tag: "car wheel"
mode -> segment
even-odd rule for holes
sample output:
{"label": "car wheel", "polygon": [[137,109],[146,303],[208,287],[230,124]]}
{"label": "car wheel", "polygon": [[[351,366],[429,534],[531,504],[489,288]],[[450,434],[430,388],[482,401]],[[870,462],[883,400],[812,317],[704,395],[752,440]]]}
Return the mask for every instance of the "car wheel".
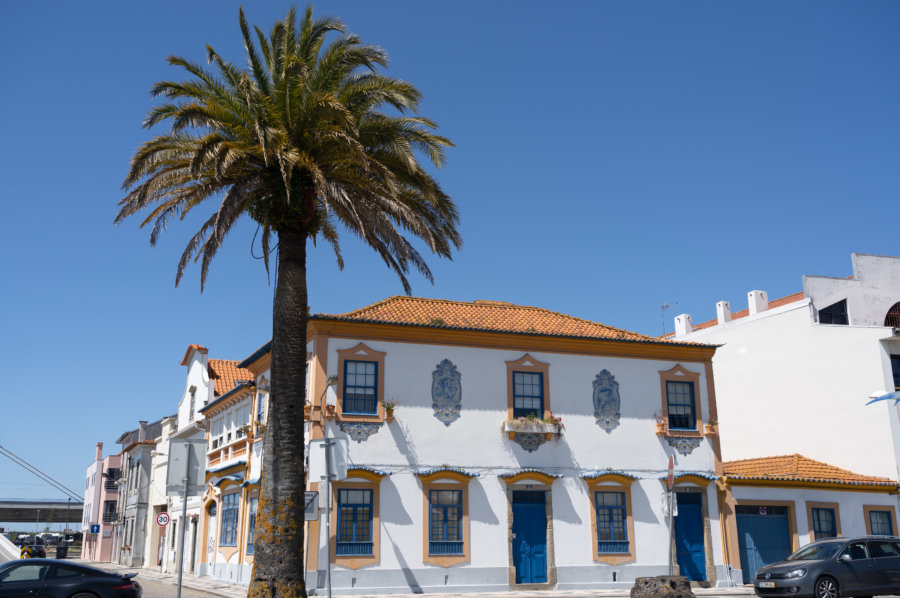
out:
{"label": "car wheel", "polygon": [[815,598],[839,598],[840,595],[837,583],[832,577],[823,577],[816,581],[815,590]]}

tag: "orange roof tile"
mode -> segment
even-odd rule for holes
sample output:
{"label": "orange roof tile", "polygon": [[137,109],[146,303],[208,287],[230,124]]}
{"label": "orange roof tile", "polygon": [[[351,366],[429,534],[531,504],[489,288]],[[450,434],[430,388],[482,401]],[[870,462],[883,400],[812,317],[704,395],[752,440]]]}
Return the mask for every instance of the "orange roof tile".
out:
{"label": "orange roof tile", "polygon": [[898,482],[888,478],[862,475],[805,457],[799,454],[778,456],[723,462],[723,472],[726,476],[737,479],[812,482],[838,484],[888,486],[897,486]]}
{"label": "orange roof tile", "polygon": [[238,360],[208,359],[208,366],[210,379],[214,381],[214,392],[216,396],[220,396],[235,388],[236,382],[254,380],[254,374],[249,370],[238,367],[239,362]]}
{"label": "orange roof tile", "polygon": [[208,349],[200,345],[196,344],[189,345],[183,358],[180,365],[184,366],[188,364],[188,359],[192,351],[196,350],[204,353],[208,353]]}
{"label": "orange roof tile", "polygon": [[[790,295],[770,301],[767,309],[773,309],[785,305],[797,302],[804,299],[804,293],[801,291]],[[693,331],[709,328],[718,324],[718,319],[714,319],[693,325]],[[749,309],[744,309],[737,312],[732,312],[731,317],[732,321],[738,319],[743,318],[749,315]],[[662,336],[661,338],[669,338],[675,336],[673,331]]]}
{"label": "orange roof tile", "polygon": [[316,314],[310,319],[338,320],[484,331],[600,339],[638,342],[676,344],[697,344],[656,338],[540,308],[516,305],[508,302],[480,300],[469,302],[399,296],[394,296],[357,310],[342,314]]}

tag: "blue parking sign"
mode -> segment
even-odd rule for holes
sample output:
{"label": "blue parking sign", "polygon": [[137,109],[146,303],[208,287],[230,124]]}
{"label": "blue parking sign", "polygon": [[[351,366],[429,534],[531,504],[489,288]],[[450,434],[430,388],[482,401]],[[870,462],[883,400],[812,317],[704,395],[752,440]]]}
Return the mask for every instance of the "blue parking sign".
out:
{"label": "blue parking sign", "polygon": [[92,524],[90,527],[90,532],[91,534],[95,534],[100,532],[100,525],[98,524]]}

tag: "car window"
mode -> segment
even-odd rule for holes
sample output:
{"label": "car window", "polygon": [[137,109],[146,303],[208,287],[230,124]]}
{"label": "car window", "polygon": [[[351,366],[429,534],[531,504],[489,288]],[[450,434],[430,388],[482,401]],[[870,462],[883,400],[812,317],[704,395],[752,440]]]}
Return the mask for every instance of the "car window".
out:
{"label": "car window", "polygon": [[47,569],[47,565],[24,565],[12,568],[0,573],[0,582],[5,583],[40,581],[43,577]]}
{"label": "car window", "polygon": [[56,565],[48,576],[48,579],[55,579],[68,578],[75,577],[81,575],[80,571],[64,566]]}
{"label": "car window", "polygon": [[848,544],[841,552],[840,556],[849,555],[851,560],[859,560],[869,558],[866,542],[862,541],[856,541]]}
{"label": "car window", "polygon": [[839,541],[827,541],[814,543],[804,547],[788,557],[788,560],[813,560],[826,559],[834,556],[843,544],[843,540]]}
{"label": "car window", "polygon": [[894,557],[898,556],[895,545],[888,541],[875,540],[875,541],[868,541],[870,553],[873,558]]}

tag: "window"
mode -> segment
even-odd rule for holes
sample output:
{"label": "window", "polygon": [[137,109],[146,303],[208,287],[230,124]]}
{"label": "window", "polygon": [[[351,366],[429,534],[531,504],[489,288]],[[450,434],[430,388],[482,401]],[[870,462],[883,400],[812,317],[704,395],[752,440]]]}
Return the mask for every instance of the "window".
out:
{"label": "window", "polygon": [[900,355],[890,355],[892,373],[895,390],[900,390]]}
{"label": "window", "polygon": [[190,395],[189,414],[189,421],[193,421],[195,417],[195,412],[196,390],[196,386],[191,386],[189,390]]}
{"label": "window", "polygon": [[254,554],[255,531],[257,510],[258,506],[258,498],[254,497],[249,502],[248,532],[247,539],[247,545],[246,554]]}
{"label": "window", "polygon": [[549,363],[538,362],[530,354],[526,354],[518,360],[506,362],[507,370],[508,398],[508,410],[507,419],[532,416],[542,420],[551,409],[549,391]]}
{"label": "window", "polygon": [[848,325],[849,321],[847,310],[847,301],[845,299],[819,310],[818,315],[820,324],[825,324]]}
{"label": "window", "polygon": [[629,553],[629,548],[628,536],[626,526],[625,492],[613,492],[599,491],[594,494],[595,502],[597,529],[597,553]]}
{"label": "window", "polygon": [[237,528],[239,505],[239,493],[235,493],[227,494],[222,496],[222,518],[220,538],[220,546],[236,546],[237,536]]}
{"label": "window", "polygon": [[345,360],[344,365],[343,392],[343,412],[350,413],[375,414],[377,410],[377,390],[378,364],[374,362]]}
{"label": "window", "polygon": [[668,424],[669,429],[696,429],[697,420],[695,411],[694,388],[693,382],[666,381],[666,393]]}
{"label": "window", "polygon": [[892,535],[893,529],[890,512],[884,511],[872,511],[869,513],[871,533],[873,535]]}
{"label": "window", "polygon": [[872,558],[898,557],[900,554],[898,551],[897,543],[893,542],[878,540],[870,540],[868,543]]}
{"label": "window", "polygon": [[856,541],[858,542],[853,542],[846,546],[841,552],[838,558],[845,555],[849,555],[851,560],[863,560],[869,558],[869,555],[867,545],[865,541]]}
{"label": "window", "polygon": [[265,411],[266,410],[267,394],[260,392],[258,395],[257,404],[256,421],[259,423],[264,423]]}
{"label": "window", "polygon": [[373,490],[363,489],[339,489],[338,494],[338,528],[336,554],[340,556],[373,555],[372,532],[373,506]]}
{"label": "window", "polygon": [[531,415],[539,419],[543,418],[544,409],[543,404],[543,373],[534,373],[513,371],[513,418],[524,417]]}
{"label": "window", "polygon": [[172,523],[170,538],[170,548],[174,549],[176,547],[175,543],[177,532],[178,520],[173,520]]}
{"label": "window", "polygon": [[878,505],[864,505],[863,508],[866,526],[866,533],[869,535],[882,535],[893,536],[897,535],[895,524],[896,518],[894,514],[894,509],[892,506]]}
{"label": "window", "polygon": [[[336,413],[338,420],[356,422],[384,422],[384,402],[385,353],[376,351],[368,347],[363,342],[350,349],[338,350],[338,381],[336,389],[339,394],[336,406]],[[311,398],[315,403],[324,398],[320,396]]]}
{"label": "window", "polygon": [[[689,370],[680,364],[669,370],[659,372],[660,381],[662,412],[662,420],[666,427],[666,434],[680,436],[702,436],[701,384],[701,374]],[[716,413],[711,412],[709,417],[714,418]],[[710,400],[710,407],[714,404]]]}
{"label": "window", "polygon": [[463,555],[462,528],[462,490],[430,490],[429,495],[430,510],[429,517],[429,555]]}
{"label": "window", "polygon": [[8,569],[0,574],[0,582],[6,583],[23,582],[33,582],[42,580],[48,568],[48,565],[29,565],[31,564]]}
{"label": "window", "polygon": [[634,478],[619,474],[608,473],[584,479],[589,489],[588,496],[591,503],[591,536],[592,540],[591,551],[594,561],[615,565],[636,561],[635,543],[630,540],[634,537],[634,525],[631,504],[631,488]]}
{"label": "window", "polygon": [[900,328],[900,302],[893,305],[888,312],[885,318],[884,325],[889,327]]}
{"label": "window", "polygon": [[814,538],[816,540],[826,538],[837,537],[835,523],[835,514],[833,509],[823,508],[812,508],[812,514]]}

